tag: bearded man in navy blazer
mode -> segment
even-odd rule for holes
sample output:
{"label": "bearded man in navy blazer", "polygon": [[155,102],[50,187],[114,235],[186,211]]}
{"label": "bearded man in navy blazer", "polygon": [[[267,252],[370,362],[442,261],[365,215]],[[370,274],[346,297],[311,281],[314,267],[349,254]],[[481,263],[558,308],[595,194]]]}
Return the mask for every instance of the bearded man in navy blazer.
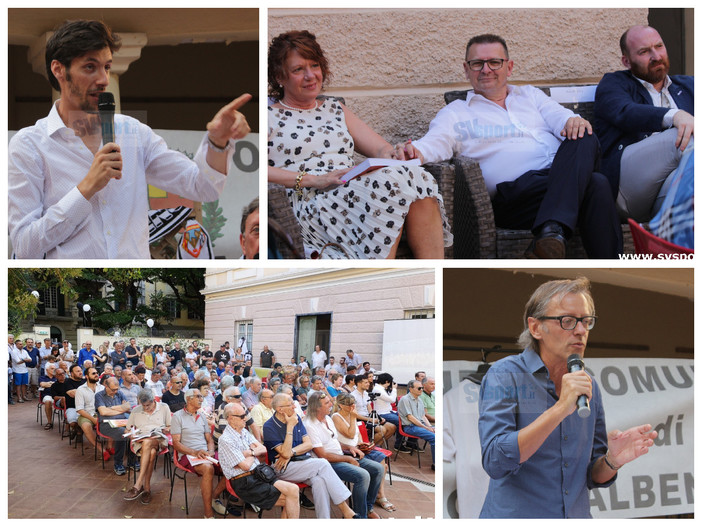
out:
{"label": "bearded man in navy blazer", "polygon": [[656,214],[668,190],[670,173],[678,166],[683,151],[693,146],[694,124],[694,77],[680,75],[668,76],[670,65],[666,48],[658,32],[653,27],[635,26],[627,30],[620,39],[622,63],[628,70],[605,74],[598,86],[595,99],[595,129],[601,143],[603,160],[601,170],[610,180],[617,199],[617,208],[623,218],[630,217],[639,222],[648,221]]}

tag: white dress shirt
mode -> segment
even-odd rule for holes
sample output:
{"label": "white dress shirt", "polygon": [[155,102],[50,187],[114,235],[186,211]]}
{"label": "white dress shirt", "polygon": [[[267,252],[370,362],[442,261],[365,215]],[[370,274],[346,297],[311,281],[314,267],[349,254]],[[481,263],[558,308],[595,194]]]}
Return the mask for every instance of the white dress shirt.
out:
{"label": "white dress shirt", "polygon": [[457,100],[442,108],[430,124],[429,130],[423,138],[413,142],[414,146],[420,150],[426,162],[437,162],[461,155],[474,159],[479,162],[490,198],[494,197],[497,184],[516,179],[526,172],[550,167],[563,138],[560,134],[567,120],[575,114],[558,103],[533,86],[508,86],[508,95],[505,101],[506,109],[480,95],[469,91],[465,101]]}
{"label": "white dress shirt", "polygon": [[[647,90],[652,101],[654,107],[667,107],[671,109],[664,115],[662,123],[663,128],[669,128],[673,126],[673,119],[676,113],[679,111],[676,103],[670,93],[669,88],[672,82],[669,76],[666,76],[663,86],[660,92],[650,83],[642,79],[635,77],[643,86]],[[653,132],[652,135],[660,132]]]}
{"label": "white dress shirt", "polygon": [[49,115],[32,126],[20,130],[11,140],[9,146],[9,229],[13,250],[18,258],[116,258],[149,259],[148,184],[189,199],[206,202],[216,200],[224,186],[227,177],[210,167],[205,160],[207,149],[206,134],[192,162],[183,154],[169,149],[165,142],[147,126],[128,116],[115,115],[115,142],[120,146],[123,163],[122,178],[113,180],[87,201],[77,187],[90,170],[94,156],[72,129],[65,125],[57,110],[58,101],[52,108]]}

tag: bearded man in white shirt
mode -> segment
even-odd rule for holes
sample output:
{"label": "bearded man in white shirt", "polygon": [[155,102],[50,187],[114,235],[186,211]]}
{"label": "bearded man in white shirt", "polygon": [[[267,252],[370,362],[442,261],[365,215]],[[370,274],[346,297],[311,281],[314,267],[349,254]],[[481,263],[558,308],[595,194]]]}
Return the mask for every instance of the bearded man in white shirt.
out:
{"label": "bearded man in white shirt", "polygon": [[13,250],[18,258],[150,258],[148,242],[148,184],[199,201],[212,201],[217,199],[225,184],[232,139],[242,138],[250,131],[246,120],[237,110],[251,98],[247,93],[221,109],[207,126],[207,131],[193,162],[182,154],[168,149],[164,141],[145,125],[130,117],[114,115],[114,141],[102,145],[101,124],[97,111],[99,94],[107,90],[114,53],[120,49],[120,39],[103,22],[79,20],[65,23],[54,32],[46,46],[47,76],[53,88],[61,92],[61,99],[54,104],[49,115],[32,126],[19,131],[9,144],[9,228]]}
{"label": "bearded man in white shirt", "polygon": [[504,39],[496,35],[486,34],[474,37],[469,41],[463,66],[467,78],[475,90],[463,100],[454,101],[439,112],[422,139],[396,145],[395,153],[399,159],[420,158],[422,162],[438,162],[460,154],[479,162],[493,206],[496,225],[503,228],[532,230],[535,238],[524,255],[529,258],[565,258],[566,240],[579,228],[587,255],[591,258],[617,258],[622,251],[622,232],[614,201],[614,191],[605,176],[596,171],[599,164],[599,144],[588,121],[561,106],[538,89],[531,86],[515,86],[506,84],[513,68]]}

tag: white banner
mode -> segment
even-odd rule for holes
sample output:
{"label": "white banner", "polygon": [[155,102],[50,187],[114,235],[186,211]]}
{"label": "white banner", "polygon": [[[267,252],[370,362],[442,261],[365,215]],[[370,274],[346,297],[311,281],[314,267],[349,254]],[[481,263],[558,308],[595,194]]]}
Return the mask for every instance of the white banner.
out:
{"label": "white banner", "polygon": [[[690,513],[694,512],[694,459],[693,360],[645,358],[630,359],[618,358],[586,358],[586,369],[599,383],[606,413],[607,430],[624,429],[649,422],[660,434],[649,453],[622,468],[615,483],[608,488],[596,489],[589,492],[592,517],[605,518],[644,517]],[[476,473],[480,473],[480,455],[463,451],[460,443],[455,446],[455,459],[450,448],[444,454],[444,466],[445,478],[451,476],[451,471],[471,474],[474,488],[464,487],[461,480],[444,480],[444,517],[474,517],[480,507],[466,504],[483,494],[488,477],[476,480]],[[445,394],[445,424],[462,428],[449,431],[464,437],[473,429],[477,435],[477,407],[476,390],[466,383],[461,386],[457,384],[465,375],[456,372],[474,370],[477,362],[444,362],[444,379],[454,387]],[[451,461],[458,469],[454,471],[447,468],[447,461]]]}

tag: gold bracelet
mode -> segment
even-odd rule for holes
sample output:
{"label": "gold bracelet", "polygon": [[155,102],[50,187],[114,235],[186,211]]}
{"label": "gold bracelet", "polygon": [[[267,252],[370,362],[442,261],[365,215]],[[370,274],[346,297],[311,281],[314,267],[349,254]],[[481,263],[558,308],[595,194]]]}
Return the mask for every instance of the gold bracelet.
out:
{"label": "gold bracelet", "polygon": [[301,170],[296,178],[295,186],[294,189],[298,197],[302,197],[301,179],[308,173]]}

